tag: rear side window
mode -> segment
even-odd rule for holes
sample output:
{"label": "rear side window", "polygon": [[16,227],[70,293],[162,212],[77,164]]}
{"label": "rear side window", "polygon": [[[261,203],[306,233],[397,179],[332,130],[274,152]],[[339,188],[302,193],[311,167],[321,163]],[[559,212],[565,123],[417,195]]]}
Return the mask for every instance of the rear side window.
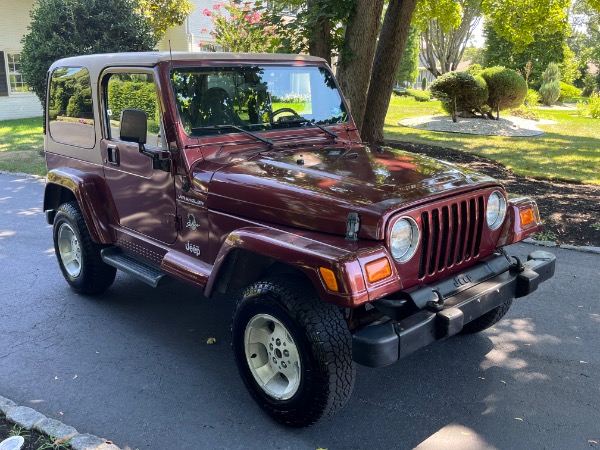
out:
{"label": "rear side window", "polygon": [[95,137],[93,111],[93,106],[90,75],[86,68],[79,67],[59,67],[54,70],[50,82],[49,100],[48,107],[49,129],[51,138],[57,142],[85,148],[93,148],[95,143]]}

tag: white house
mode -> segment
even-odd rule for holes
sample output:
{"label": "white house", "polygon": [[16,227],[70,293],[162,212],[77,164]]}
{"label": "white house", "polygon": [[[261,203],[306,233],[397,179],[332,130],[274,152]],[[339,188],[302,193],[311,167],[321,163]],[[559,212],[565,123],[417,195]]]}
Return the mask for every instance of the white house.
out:
{"label": "white house", "polygon": [[[27,28],[30,22],[30,12],[34,4],[34,0],[0,0],[0,17],[2,25],[0,29],[0,120],[42,116],[42,108],[37,96],[28,89],[20,72],[20,55],[22,48],[21,39],[28,32]],[[189,51],[216,51],[220,48],[210,33],[213,28],[211,17],[204,14],[205,9],[214,13],[216,4],[221,4],[224,0],[191,0],[194,5],[194,10],[182,25],[167,30],[165,37],[158,43],[158,50]],[[295,13],[292,8],[288,8],[291,18]]]}
{"label": "white house", "polygon": [[22,48],[21,40],[27,32],[27,27],[30,21],[29,12],[34,4],[33,0],[0,0],[0,14],[2,25],[0,29],[0,120],[42,116],[42,108],[37,96],[28,89],[23,80],[20,70],[20,55]]}

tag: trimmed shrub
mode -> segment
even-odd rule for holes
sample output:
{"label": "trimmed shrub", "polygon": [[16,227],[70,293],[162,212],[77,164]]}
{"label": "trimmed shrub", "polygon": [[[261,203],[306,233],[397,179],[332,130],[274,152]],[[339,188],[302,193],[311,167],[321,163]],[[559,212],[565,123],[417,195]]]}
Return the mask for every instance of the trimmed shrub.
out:
{"label": "trimmed shrub", "polygon": [[519,107],[523,102],[527,94],[527,86],[525,80],[516,71],[499,66],[495,66],[482,71],[481,76],[487,84],[489,94],[487,104],[492,111],[487,115],[491,118],[494,118],[491,112],[496,112],[496,119],[499,119],[499,112],[502,110]]}
{"label": "trimmed shrub", "polygon": [[422,102],[426,102],[430,100],[431,96],[429,92],[412,89],[407,89],[406,92],[407,95],[412,97],[417,101]]}
{"label": "trimmed shrub", "polygon": [[478,75],[483,71],[483,67],[479,64],[475,63],[476,64],[472,64],[467,68],[467,72],[473,76],[475,76],[474,77]]}
{"label": "trimmed shrub", "polygon": [[600,119],[600,94],[597,92],[592,94],[589,98],[588,107],[589,114],[592,118],[596,119]]}
{"label": "trimmed shrub", "polygon": [[525,100],[524,99],[524,104],[529,107],[533,107],[539,104],[541,100],[541,97],[539,93],[533,89],[528,89]]}
{"label": "trimmed shrub", "polygon": [[449,72],[436,79],[431,85],[430,89],[431,93],[441,100],[443,109],[452,115],[453,123],[457,121],[458,112],[465,112],[472,116],[476,110],[480,112],[483,105],[487,99],[487,88],[484,80],[477,81],[475,78],[466,72]]}
{"label": "trimmed shrub", "polygon": [[581,96],[581,90],[576,87],[560,81],[560,95],[558,101],[563,103],[565,100],[575,98]]}
{"label": "trimmed shrub", "polygon": [[555,63],[550,63],[542,75],[542,84],[539,91],[542,103],[547,106],[551,105],[559,99],[561,87],[560,80],[561,76],[559,66]]}

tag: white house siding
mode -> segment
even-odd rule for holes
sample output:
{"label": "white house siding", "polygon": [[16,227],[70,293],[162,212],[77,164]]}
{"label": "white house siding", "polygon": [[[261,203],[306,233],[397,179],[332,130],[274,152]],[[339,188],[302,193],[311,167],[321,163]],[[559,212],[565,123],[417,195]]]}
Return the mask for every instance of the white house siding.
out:
{"label": "white house siding", "polygon": [[8,96],[0,96],[0,120],[23,118],[41,116],[42,112],[41,105],[35,94],[28,92],[10,92],[10,84],[8,78],[8,68],[7,53],[20,53],[22,49],[21,39],[28,32],[27,27],[30,21],[29,12],[33,5],[33,0],[0,0],[0,52],[4,52],[4,56],[0,63],[4,66],[9,87]]}

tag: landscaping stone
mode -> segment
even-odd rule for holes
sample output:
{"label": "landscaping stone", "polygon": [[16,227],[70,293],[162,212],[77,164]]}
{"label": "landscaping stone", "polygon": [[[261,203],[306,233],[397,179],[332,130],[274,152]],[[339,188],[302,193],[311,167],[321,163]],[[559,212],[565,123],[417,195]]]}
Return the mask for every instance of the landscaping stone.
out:
{"label": "landscaping stone", "polygon": [[600,247],[588,246],[578,246],[566,244],[564,244],[559,246],[561,247],[559,248],[564,249],[575,250],[588,253],[600,254]]}
{"label": "landscaping stone", "polygon": [[16,407],[18,405],[11,400],[7,398],[0,396],[0,410],[3,414],[7,415],[8,411]]}
{"label": "landscaping stone", "polygon": [[40,421],[35,423],[33,428],[38,431],[42,433],[57,439],[64,439],[72,437],[78,433],[76,429],[70,426],[66,425],[59,421],[49,418],[45,418]]}
{"label": "landscaping stone", "polygon": [[6,415],[7,419],[15,423],[24,428],[31,429],[35,423],[42,420],[46,418],[44,415],[30,408],[22,406],[18,406],[8,411]]}
{"label": "landscaping stone", "polygon": [[69,442],[73,450],[97,450],[100,445],[105,444],[105,441],[95,436],[88,434],[78,434]]}

